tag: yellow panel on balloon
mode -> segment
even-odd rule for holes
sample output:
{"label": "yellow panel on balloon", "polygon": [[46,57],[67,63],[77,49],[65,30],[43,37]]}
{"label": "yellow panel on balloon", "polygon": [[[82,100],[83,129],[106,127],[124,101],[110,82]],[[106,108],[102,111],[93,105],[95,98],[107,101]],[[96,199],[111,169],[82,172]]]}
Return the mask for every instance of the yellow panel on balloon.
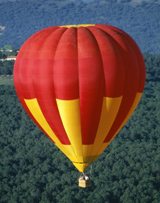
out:
{"label": "yellow panel on balloon", "polygon": [[[114,98],[104,97],[103,102],[101,114],[99,125],[96,135],[95,140],[93,145],[83,145],[83,154],[85,162],[88,156],[92,159],[93,159],[100,154],[102,148],[104,148],[104,143],[103,143],[106,136],[111,128],[116,117],[122,100],[122,96],[120,97]],[[90,161],[92,161],[91,159]]]}
{"label": "yellow panel on balloon", "polygon": [[122,97],[113,98],[105,97],[103,100],[101,115],[99,125],[94,142],[94,144],[88,145],[82,145],[81,125],[80,120],[80,112],[79,99],[71,100],[63,100],[57,99],[57,104],[62,122],[66,132],[71,144],[69,145],[63,145],[52,130],[44,116],[36,98],[32,99],[26,99],[24,100],[29,110],[35,119],[50,138],[54,141],[57,146],[72,162],[77,169],[81,172],[83,172],[89,164],[93,162],[104,150],[110,143],[119,131],[127,121],[135,109],[141,97],[142,93],[137,93],[132,106],[129,112],[124,121],[113,137],[111,141],[107,143],[103,143],[105,138],[112,126],[117,115],[122,99]]}
{"label": "yellow panel on balloon", "polygon": [[121,125],[118,129],[115,134],[112,138],[109,143],[113,142],[112,141],[119,132],[123,127],[129,119],[130,118],[132,114],[135,110],[138,104],[139,103],[142,96],[142,93],[137,93],[134,100],[132,105],[126,117]]}
{"label": "yellow panel on balloon", "polygon": [[71,145],[63,145],[59,140],[55,134],[52,130],[45,118],[43,114],[36,98],[32,99],[24,99],[25,102],[30,112],[34,118],[44,131],[55,143],[58,148],[72,161],[77,161],[75,154]]}
{"label": "yellow panel on balloon", "polygon": [[78,162],[83,162],[82,145],[81,127],[80,116],[80,106],[79,99],[71,100],[64,100],[56,99],[61,119],[65,130],[67,134],[69,139],[77,158]]}
{"label": "yellow panel on balloon", "polygon": [[[122,97],[112,98],[104,98],[103,105],[99,127],[97,133],[96,138],[93,145],[83,145],[83,149],[84,161],[93,162],[107,147],[112,141],[118,133],[128,120],[136,108],[141,98],[142,94],[143,93],[137,93],[134,100],[130,110],[127,115],[125,119],[113,137],[109,142],[105,143],[104,144],[104,140],[112,126],[115,119],[117,115],[122,99]],[[84,151],[87,152],[85,157],[84,152]]]}

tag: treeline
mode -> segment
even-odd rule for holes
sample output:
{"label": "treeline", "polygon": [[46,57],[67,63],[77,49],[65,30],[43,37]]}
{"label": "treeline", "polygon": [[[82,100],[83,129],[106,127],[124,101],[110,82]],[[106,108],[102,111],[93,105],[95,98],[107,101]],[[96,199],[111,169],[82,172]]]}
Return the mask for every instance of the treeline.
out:
{"label": "treeline", "polygon": [[0,76],[3,75],[3,76],[8,75],[12,75],[13,73],[13,69],[14,61],[12,60],[5,60],[8,58],[12,56],[16,56],[18,52],[18,50],[13,48],[11,45],[6,45],[0,49]]}
{"label": "treeline", "polygon": [[0,48],[0,59],[4,59],[10,56],[16,56],[18,52],[18,49],[13,48],[11,45],[7,44],[5,46],[1,47]]}
{"label": "treeline", "polygon": [[13,73],[13,69],[14,61],[0,61],[0,76],[12,75]]}
{"label": "treeline", "polygon": [[92,186],[86,189],[78,189],[77,182],[79,174],[69,161],[64,156],[51,142],[31,121],[25,113],[17,99],[13,86],[1,85],[0,90],[0,146],[1,150],[0,167],[0,178],[1,182],[0,193],[0,203],[54,203],[58,202],[63,203],[119,203],[160,203],[160,153],[159,149],[160,143],[160,67],[160,56],[149,55],[145,55],[145,61],[147,68],[147,77],[144,94],[139,106],[134,114],[125,127],[121,131],[121,132],[105,151],[100,158],[89,167],[87,171],[92,180]]}
{"label": "treeline", "polygon": [[[147,81],[153,81],[160,80],[160,55],[156,55],[146,54],[144,56],[145,60],[147,75]],[[14,61],[6,61],[1,60],[2,59],[6,58],[8,56],[16,56],[18,51],[12,48],[11,51],[7,51],[8,49],[0,51],[0,69],[0,75],[12,75],[13,73],[13,69]]]}

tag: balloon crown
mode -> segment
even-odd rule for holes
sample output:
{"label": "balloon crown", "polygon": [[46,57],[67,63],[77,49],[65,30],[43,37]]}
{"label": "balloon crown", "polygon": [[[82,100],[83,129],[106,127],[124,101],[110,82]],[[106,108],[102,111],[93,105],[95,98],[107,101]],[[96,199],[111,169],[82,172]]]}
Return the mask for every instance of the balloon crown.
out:
{"label": "balloon crown", "polygon": [[76,24],[72,25],[63,25],[59,27],[65,27],[69,28],[73,27],[77,28],[80,27],[84,27],[95,26],[95,24]]}

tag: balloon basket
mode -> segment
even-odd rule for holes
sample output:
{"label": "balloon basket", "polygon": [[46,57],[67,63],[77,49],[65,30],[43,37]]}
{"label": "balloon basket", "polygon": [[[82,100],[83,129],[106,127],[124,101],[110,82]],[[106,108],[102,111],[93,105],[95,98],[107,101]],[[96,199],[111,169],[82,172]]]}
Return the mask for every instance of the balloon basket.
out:
{"label": "balloon basket", "polygon": [[83,175],[79,177],[78,182],[78,186],[82,188],[86,188],[90,186],[90,180],[88,176],[84,174]]}

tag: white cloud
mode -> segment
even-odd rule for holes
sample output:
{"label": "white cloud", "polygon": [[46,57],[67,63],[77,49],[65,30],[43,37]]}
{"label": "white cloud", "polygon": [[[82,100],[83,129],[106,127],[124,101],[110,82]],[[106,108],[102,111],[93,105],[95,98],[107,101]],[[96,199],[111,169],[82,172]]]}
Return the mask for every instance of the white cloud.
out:
{"label": "white cloud", "polygon": [[5,31],[5,26],[0,25],[0,35],[3,35],[4,29]]}
{"label": "white cloud", "polygon": [[3,32],[5,30],[5,26],[0,25],[0,32]]}

